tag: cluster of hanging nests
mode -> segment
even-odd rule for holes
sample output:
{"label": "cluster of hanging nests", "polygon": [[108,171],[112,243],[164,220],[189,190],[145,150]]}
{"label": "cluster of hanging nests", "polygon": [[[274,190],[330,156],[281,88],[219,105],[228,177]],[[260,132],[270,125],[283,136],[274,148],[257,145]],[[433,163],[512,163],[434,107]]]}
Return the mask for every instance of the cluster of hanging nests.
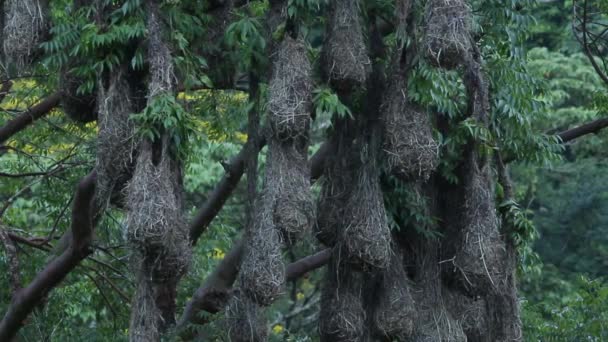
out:
{"label": "cluster of hanging nests", "polygon": [[4,2],[4,11],[3,46],[8,62],[15,64],[19,68],[30,63],[40,42],[42,41],[45,28],[47,24],[48,6],[48,1],[32,0],[8,0]]}
{"label": "cluster of hanging nests", "polygon": [[461,64],[468,55],[471,47],[470,37],[471,25],[471,10],[469,4],[464,0],[428,0],[425,19],[426,24],[425,31],[425,37],[423,43],[423,52],[426,56],[428,61],[435,66],[450,69],[454,68]]}

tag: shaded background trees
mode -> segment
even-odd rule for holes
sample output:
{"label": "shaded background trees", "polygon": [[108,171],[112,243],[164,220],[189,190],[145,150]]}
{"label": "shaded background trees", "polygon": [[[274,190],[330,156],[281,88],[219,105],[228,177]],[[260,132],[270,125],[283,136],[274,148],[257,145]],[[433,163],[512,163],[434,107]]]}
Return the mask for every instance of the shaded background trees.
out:
{"label": "shaded background trees", "polygon": [[[252,230],[252,179],[249,188],[238,182],[258,145],[269,144],[261,153],[257,190],[265,194],[264,185],[277,179],[264,174],[286,146],[279,122],[259,129],[260,141],[251,140],[251,113],[281,112],[280,89],[269,84],[282,75],[272,75],[273,55],[300,35],[306,38],[297,55],[312,63],[314,85],[303,86],[306,98],[301,102],[316,118],[310,123],[309,156],[317,150],[338,156],[365,146],[373,150],[379,107],[401,111],[403,92],[395,91],[396,106],[386,105],[391,90],[407,88],[407,101],[418,108],[410,113],[421,139],[396,139],[410,151],[416,142],[425,141],[427,156],[413,173],[419,181],[403,180],[405,166],[395,176],[388,171],[400,162],[372,163],[378,151],[364,155],[376,168],[347,177],[343,165],[312,158],[312,179],[325,172],[325,178],[311,189],[314,196],[332,194],[326,184],[337,186],[332,171],[346,177],[344,184],[365,200],[381,187],[384,201],[375,201],[373,213],[384,203],[388,213],[386,225],[404,248],[405,275],[397,272],[399,280],[407,277],[420,288],[429,285],[435,293],[412,292],[413,302],[429,305],[421,320],[449,311],[451,322],[462,326],[472,340],[482,328],[469,323],[460,309],[471,308],[470,298],[461,292],[462,280],[448,272],[442,284],[434,279],[450,265],[444,261],[457,251],[437,250],[438,241],[456,241],[459,230],[445,223],[459,215],[448,210],[464,198],[459,183],[468,170],[460,165],[469,142],[474,141],[482,156],[494,149],[512,167],[513,190],[504,181],[485,184],[483,189],[497,188],[497,195],[484,197],[486,202],[496,201],[518,253],[524,329],[530,339],[606,337],[602,324],[607,288],[596,278],[606,274],[604,145],[603,132],[561,146],[553,134],[606,115],[605,86],[570,29],[570,2],[471,1],[473,38],[490,93],[488,118],[470,120],[467,100],[480,88],[466,90],[462,80],[463,68],[447,71],[432,67],[464,64],[458,45],[450,50],[458,57],[447,61],[443,55],[417,53],[416,45],[433,49],[434,43],[421,44],[425,20],[430,20],[423,1],[413,1],[408,23],[393,1],[360,1],[360,12],[353,6],[336,9],[327,1],[288,1],[281,17],[281,1],[162,1],[161,40],[171,46],[170,65],[175,66],[175,92],[154,101],[146,98],[157,49],[151,49],[150,12],[142,1],[58,1],[36,7],[45,12],[50,34],[36,34],[35,52],[17,61],[10,49],[5,51],[2,97],[1,197],[3,242],[11,248],[3,249],[0,282],[25,287],[53,256],[63,252],[59,239],[70,227],[74,185],[97,164],[117,166],[110,158],[99,162],[105,127],[102,112],[90,113],[96,106],[71,106],[65,99],[84,99],[84,104],[104,93],[101,103],[111,105],[108,94],[121,76],[132,101],[131,123],[137,126],[136,139],[167,142],[172,160],[180,166],[183,188],[184,218],[196,217],[189,223],[193,257],[188,272],[175,289],[178,314],[188,304],[193,316],[181,322],[195,321],[201,324],[186,325],[179,333],[182,338],[226,336],[224,316],[211,314],[223,309],[236,275],[236,270],[243,253],[236,241],[243,230]],[[137,282],[132,261],[136,243],[125,236],[128,205],[121,191],[115,191],[104,214],[98,217],[91,254],[38,304],[20,332],[21,339],[126,340]],[[296,261],[323,248],[307,233],[296,245],[281,252],[287,280],[280,290],[284,295],[266,310],[262,328],[269,327],[269,339],[315,339],[320,303],[329,301],[325,272],[299,273]],[[326,61],[341,58],[343,43],[354,37],[355,68],[330,69]],[[404,335],[415,332],[433,339],[433,330],[419,332],[424,323],[416,321],[408,331],[411,312],[395,318]],[[350,14],[346,29],[326,16],[343,10],[362,14],[359,29]],[[2,291],[2,312],[11,302],[12,291]],[[299,160],[297,177],[307,183],[308,173]],[[390,321],[391,315],[374,315],[376,327]],[[372,266],[396,263],[378,254]],[[361,206],[351,199],[343,203],[356,207],[347,211],[354,217]],[[368,93],[352,91],[369,77]],[[169,312],[167,337],[176,338]],[[390,274],[374,278],[379,284],[392,282]],[[436,166],[430,186],[420,184]],[[330,253],[322,251],[316,265],[326,262]],[[346,167],[361,168],[361,161],[346,161]],[[247,293],[246,280],[242,276],[236,283]],[[363,297],[362,306],[383,300]],[[338,46],[322,48],[327,36]],[[396,295],[408,307],[402,286]],[[111,187],[126,186],[117,175]],[[457,341],[464,332],[455,331],[448,337]],[[433,188],[451,191],[433,197]],[[231,159],[249,139],[246,151]],[[500,163],[483,160],[499,172]],[[4,1],[5,9],[17,6],[15,1]],[[440,161],[433,160],[434,149],[439,148]],[[366,275],[356,274],[353,287]],[[355,186],[363,176],[372,180]],[[324,213],[325,205],[318,205],[317,214]],[[359,254],[364,265],[370,255]],[[467,66],[475,79],[474,63]],[[333,262],[328,269],[344,267]],[[348,251],[362,246],[345,245]],[[394,334],[387,324],[382,331]],[[356,232],[363,239],[369,231]]]}

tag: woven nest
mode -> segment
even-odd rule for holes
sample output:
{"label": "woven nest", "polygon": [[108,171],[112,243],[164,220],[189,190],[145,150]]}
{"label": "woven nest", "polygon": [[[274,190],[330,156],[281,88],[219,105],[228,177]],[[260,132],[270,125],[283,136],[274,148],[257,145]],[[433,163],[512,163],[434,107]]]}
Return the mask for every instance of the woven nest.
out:
{"label": "woven nest", "polygon": [[182,199],[179,177],[179,170],[168,154],[167,142],[164,138],[163,150],[159,162],[155,164],[152,158],[152,149],[149,144],[144,144],[140,150],[134,174],[126,189],[128,209],[127,222],[127,239],[136,251],[135,257],[147,265],[153,279],[157,280],[178,278],[185,273],[191,257],[191,249],[189,243],[187,226],[183,220]]}
{"label": "woven nest", "polygon": [[134,153],[136,142],[134,138],[134,127],[128,116],[134,111],[129,95],[129,87],[123,73],[119,72],[114,74],[110,79],[108,89],[98,84],[98,107],[99,117],[98,122],[99,132],[97,142],[97,156],[96,167],[97,175],[96,198],[100,208],[104,208],[112,193],[120,193],[123,189],[116,189],[117,185],[124,184],[130,177],[133,166]]}
{"label": "woven nest", "polygon": [[413,326],[416,313],[415,311],[413,299],[410,293],[408,281],[400,254],[394,252],[391,257],[390,266],[381,272],[381,288],[374,312],[374,324],[380,335],[385,337],[390,340],[405,341],[412,335],[414,326]]}
{"label": "woven nest", "polygon": [[500,234],[498,218],[495,205],[493,180],[490,165],[486,164],[479,169],[473,161],[468,178],[465,182],[465,198],[463,218],[463,229],[460,233],[460,240],[454,261],[456,272],[462,286],[469,291],[484,293],[500,287],[507,279],[506,267],[507,253],[505,244]]}
{"label": "woven nest", "polygon": [[239,290],[236,290],[227,307],[226,312],[226,320],[230,341],[237,342],[258,342],[266,341],[268,337],[268,328],[261,308]]}
{"label": "woven nest", "polygon": [[486,307],[486,301],[481,298],[471,298],[460,293],[455,290],[444,289],[444,298],[447,307],[451,314],[458,319],[458,320],[469,340],[477,341],[482,340],[482,336],[487,335],[487,322],[486,318],[488,314]]}
{"label": "woven nest", "polygon": [[321,307],[319,317],[319,330],[322,342],[358,342],[363,338],[365,331],[365,324],[366,316],[361,297],[363,279],[361,274],[337,265],[338,260],[333,259],[330,263],[321,298]]}
{"label": "woven nest", "polygon": [[62,95],[61,100],[61,105],[65,113],[71,120],[82,123],[87,123],[97,120],[98,113],[97,112],[96,96],[92,93],[84,94],[78,94],[78,89],[83,82],[82,78],[76,76],[69,72],[63,72],[60,76],[60,86]]}
{"label": "woven nest", "polygon": [[389,264],[391,252],[391,235],[387,220],[382,191],[380,187],[378,170],[373,158],[369,158],[370,153],[366,152],[370,148],[366,145],[363,149],[363,155],[368,156],[365,163],[361,165],[354,180],[353,188],[344,210],[343,229],[340,233],[338,244],[347,261],[352,265],[360,269],[379,268],[385,268]]}
{"label": "woven nest", "polygon": [[334,87],[338,89],[350,89],[356,86],[365,86],[366,81],[371,69],[371,62],[367,50],[359,17],[359,1],[351,0],[337,0],[332,2],[332,8],[329,20],[328,32],[323,47],[321,59],[324,73]]}
{"label": "woven nest", "polygon": [[256,202],[253,226],[247,231],[246,238],[247,243],[239,275],[244,294],[258,304],[264,306],[270,305],[282,292],[285,279],[285,267],[282,259],[281,248],[283,243],[279,232],[273,223],[272,198],[264,190]]}
{"label": "woven nest", "polygon": [[44,31],[47,23],[48,1],[32,0],[8,0],[4,2],[4,14],[3,45],[6,58],[9,63],[14,63],[18,68],[22,66],[30,64],[35,54],[36,49],[43,38]]}
{"label": "woven nest", "polygon": [[158,4],[154,1],[149,1],[147,5],[149,6],[147,22],[148,36],[148,51],[149,75],[150,80],[148,90],[148,98],[152,98],[160,94],[170,92],[175,89],[176,79],[171,51],[163,36],[163,32],[159,16]]}
{"label": "woven nest", "polygon": [[438,143],[433,139],[432,126],[428,114],[408,102],[405,90],[405,80],[400,76],[396,77],[400,79],[393,83],[384,100],[382,108],[385,131],[384,148],[388,158],[388,165],[392,173],[405,180],[417,179],[422,180],[427,180],[438,165]]}
{"label": "woven nest", "polygon": [[271,206],[273,223],[281,233],[284,241],[290,243],[294,241],[310,230],[314,219],[314,209],[313,200],[310,188],[310,171],[307,161],[307,150],[308,144],[301,145],[281,143],[269,138],[267,165],[265,176],[264,190]]}
{"label": "woven nest", "polygon": [[295,40],[286,35],[273,58],[274,62],[272,76],[269,82],[269,96],[268,100],[269,122],[275,139],[284,140],[303,135],[307,138],[310,124],[310,117],[312,102],[312,95],[313,83],[311,77],[312,68],[307,56],[306,46],[302,40]]}
{"label": "woven nest", "polygon": [[426,22],[425,35],[423,43],[423,49],[427,59],[430,63],[436,66],[448,69],[452,69],[462,64],[469,53],[470,45],[471,9],[465,0],[430,0],[427,5],[425,20]]}
{"label": "woven nest", "polygon": [[466,342],[467,338],[459,322],[453,318],[451,314],[444,308],[423,307],[418,310],[419,313],[415,331],[411,340],[415,342],[435,342],[439,341],[444,342]]}
{"label": "woven nest", "polygon": [[343,227],[343,223],[345,216],[345,208],[351,192],[355,176],[356,165],[346,151],[343,155],[335,156],[329,160],[324,172],[324,176],[321,182],[321,191],[317,205],[317,220],[314,229],[315,237],[322,243],[327,246],[334,246],[337,240],[338,235]]}
{"label": "woven nest", "polygon": [[144,342],[160,340],[160,331],[161,312],[156,304],[154,291],[152,283],[140,272],[137,281],[137,287],[134,293],[129,330],[129,341]]}

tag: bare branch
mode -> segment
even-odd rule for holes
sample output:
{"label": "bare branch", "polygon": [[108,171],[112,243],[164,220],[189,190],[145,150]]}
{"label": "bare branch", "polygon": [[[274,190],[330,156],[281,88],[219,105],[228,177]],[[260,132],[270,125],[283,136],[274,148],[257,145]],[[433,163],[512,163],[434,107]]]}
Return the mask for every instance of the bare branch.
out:
{"label": "bare branch", "polygon": [[37,104],[8,122],[4,126],[0,127],[0,144],[2,144],[12,136],[25,128],[32,123],[48,114],[52,109],[56,107],[59,103],[61,96],[60,91],[52,94]]}
{"label": "bare branch", "polygon": [[85,258],[92,252],[90,245],[93,231],[92,208],[92,202],[94,195],[96,173],[93,171],[81,180],[76,190],[72,213],[72,221],[71,228],[74,237],[71,241],[70,247],[63,252],[59,257],[51,261],[34,279],[29,285],[16,293],[4,317],[0,323],[0,341],[10,341],[17,333],[24,321],[40,301],[55,287]]}
{"label": "bare branch", "polygon": [[582,125],[562,132],[556,135],[561,139],[562,143],[565,143],[585,135],[598,132],[604,128],[608,126],[608,118],[602,118]]}

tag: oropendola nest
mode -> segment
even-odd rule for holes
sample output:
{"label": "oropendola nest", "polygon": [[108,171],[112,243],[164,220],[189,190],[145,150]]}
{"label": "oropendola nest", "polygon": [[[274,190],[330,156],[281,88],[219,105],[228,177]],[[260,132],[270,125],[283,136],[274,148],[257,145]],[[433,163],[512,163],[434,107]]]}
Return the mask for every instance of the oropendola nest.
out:
{"label": "oropendola nest", "polygon": [[257,197],[252,225],[245,234],[246,244],[239,276],[244,294],[256,303],[262,306],[268,306],[282,293],[285,280],[285,267],[282,259],[281,248],[283,244],[280,233],[273,222],[272,198],[266,189]]}
{"label": "oropendola nest", "polygon": [[133,106],[130,97],[130,90],[123,72],[118,72],[111,76],[107,89],[100,83],[98,87],[98,100],[97,98],[99,116],[98,121],[99,132],[97,142],[97,156],[96,167],[97,175],[96,198],[100,208],[105,208],[110,197],[114,193],[121,193],[123,189],[115,188],[126,183],[130,177],[134,162],[134,153],[137,142],[134,136],[135,132],[133,123],[129,119],[130,114],[133,113]]}
{"label": "oropendola nest", "polygon": [[314,209],[313,200],[310,188],[310,169],[307,162],[307,150],[308,144],[301,139],[300,143],[286,143],[278,142],[269,137],[268,154],[264,188],[272,206],[272,220],[277,229],[281,232],[283,241],[290,243],[310,231],[314,218]]}
{"label": "oropendola nest", "polygon": [[384,150],[388,158],[388,165],[392,173],[405,180],[417,179],[422,180],[427,180],[438,165],[438,145],[433,136],[431,122],[428,114],[410,103],[407,98],[405,86],[405,79],[398,74],[392,83],[382,104],[383,121],[385,130],[384,143]]}
{"label": "oropendola nest", "polygon": [[423,45],[423,51],[427,59],[431,64],[441,68],[452,69],[462,64],[470,52],[471,9],[465,0],[429,0],[427,4],[425,19],[426,24]]}
{"label": "oropendola nest", "polygon": [[363,275],[348,268],[348,266],[340,265],[340,260],[334,255],[330,261],[327,273],[327,278],[324,284],[321,300],[321,307],[319,317],[319,330],[322,342],[353,342],[360,341],[364,335],[366,315],[361,296],[363,281]]}
{"label": "oropendola nest", "polygon": [[346,204],[350,197],[350,193],[355,175],[353,171],[355,166],[343,157],[338,157],[331,160],[332,165],[326,168],[317,205],[317,221],[315,225],[315,235],[320,242],[327,246],[334,246],[337,240],[338,235],[343,226]]}
{"label": "oropendola nest", "polygon": [[468,176],[465,180],[465,187],[463,221],[458,248],[454,259],[455,271],[461,286],[474,293],[486,293],[502,287],[507,278],[506,270],[507,256],[506,244],[501,235],[500,224],[495,205],[494,182],[490,165],[486,162],[479,166],[475,160],[471,160]]}
{"label": "oropendola nest", "polygon": [[356,86],[365,86],[366,81],[371,69],[371,63],[366,46],[359,16],[359,1],[353,0],[336,0],[332,2],[332,9],[329,17],[328,32],[323,46],[321,60],[324,73],[334,87],[338,89],[349,90]]}
{"label": "oropendola nest", "polygon": [[179,167],[169,154],[167,145],[168,139],[163,138],[163,146],[160,160],[154,160],[151,144],[147,142],[141,145],[134,174],[126,189],[128,210],[127,221],[127,238],[129,242],[137,252],[135,256],[148,267],[152,280],[176,279],[185,273],[191,257],[191,250],[188,237],[188,230],[184,218],[181,188],[180,184],[181,178]]}
{"label": "oropendola nest", "polygon": [[338,238],[338,246],[346,261],[352,265],[363,270],[374,268],[385,268],[389,265],[391,250],[391,234],[387,219],[382,192],[379,182],[379,171],[376,165],[374,154],[369,152],[370,146],[366,143],[362,149],[362,161],[353,183],[353,187],[344,210],[343,227]]}
{"label": "oropendola nest", "polygon": [[487,333],[487,320],[486,318],[488,314],[486,306],[486,300],[479,297],[472,298],[460,293],[457,289],[451,290],[453,289],[444,288],[443,293],[443,297],[450,312],[453,316],[457,318],[469,340],[482,340],[481,337]]}
{"label": "oropendola nest", "polygon": [[410,287],[409,280],[406,274],[403,266],[402,257],[399,252],[394,252],[391,256],[389,267],[380,271],[380,288],[374,310],[374,324],[380,335],[392,340],[405,341],[412,335],[414,326],[413,325],[416,314],[413,299],[410,293]]}
{"label": "oropendola nest", "polygon": [[266,321],[263,315],[263,309],[261,308],[245,294],[241,290],[237,289],[231,299],[226,310],[226,322],[228,326],[228,334],[232,342],[262,342],[267,341],[268,335],[268,329]]}
{"label": "oropendola nest", "polygon": [[63,71],[60,76],[60,85],[62,97],[61,100],[61,106],[66,115],[72,120],[76,122],[85,123],[91,122],[97,120],[98,116],[96,98],[95,94],[91,93],[83,94],[78,94],[78,89],[83,82],[82,78],[75,75],[69,71]]}
{"label": "oropendola nest", "polygon": [[48,6],[48,1],[32,0],[7,0],[4,4],[4,16],[3,41],[4,52],[8,62],[15,64],[18,69],[31,63],[38,45],[42,41],[45,28],[47,24]]}
{"label": "oropendola nest", "polygon": [[312,70],[311,64],[307,57],[307,52],[305,44],[301,39],[294,40],[287,34],[273,56],[273,67],[272,76],[269,82],[268,109],[268,118],[273,135],[278,140],[291,139],[300,136],[308,137],[308,132],[311,118],[312,96],[313,84],[311,76]]}

